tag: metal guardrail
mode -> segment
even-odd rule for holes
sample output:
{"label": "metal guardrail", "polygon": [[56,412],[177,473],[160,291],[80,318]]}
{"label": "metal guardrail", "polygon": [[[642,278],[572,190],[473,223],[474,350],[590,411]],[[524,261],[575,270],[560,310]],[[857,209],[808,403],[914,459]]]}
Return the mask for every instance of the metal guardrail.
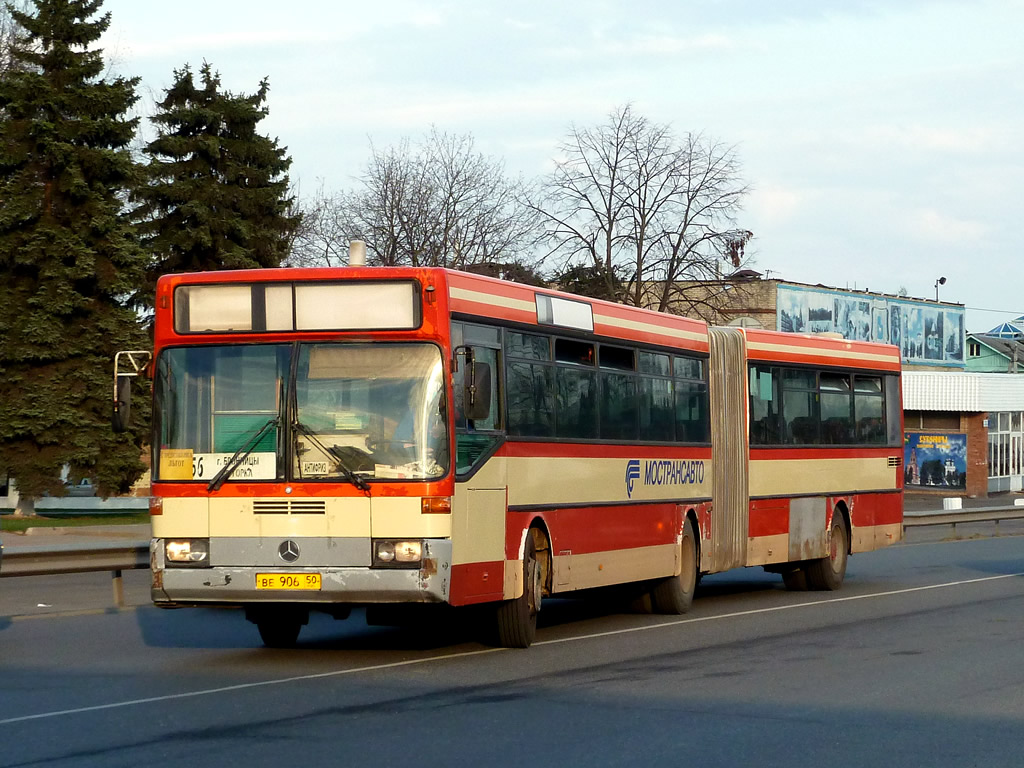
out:
{"label": "metal guardrail", "polygon": [[[107,571],[112,573],[115,605],[123,607],[122,571],[150,568],[149,543],[126,542],[114,544],[94,544],[72,545],[54,549],[23,547],[4,549],[0,563],[0,577],[34,576]],[[1024,506],[997,506],[960,510],[949,510],[904,514],[903,531],[910,527],[942,525],[950,525],[955,529],[956,525],[987,522],[1024,519]]]}
{"label": "metal guardrail", "polygon": [[118,544],[89,544],[68,546],[57,549],[39,549],[32,547],[5,548],[0,567],[0,577],[29,576],[85,572],[125,570],[148,568],[150,564],[148,542],[143,544],[125,542]]}
{"label": "metal guardrail", "polygon": [[115,544],[95,544],[73,545],[52,549],[30,547],[4,548],[0,563],[0,577],[36,576],[109,571],[112,577],[113,599],[116,607],[121,608],[125,606],[122,576],[122,570],[146,569],[150,567],[149,543],[126,542]]}
{"label": "metal guardrail", "polygon": [[903,529],[910,527],[940,525],[951,525],[955,529],[955,525],[985,522],[994,522],[998,524],[1000,521],[1024,519],[1024,506],[997,506],[993,507],[980,507],[964,510],[946,510],[914,514],[904,514]]}

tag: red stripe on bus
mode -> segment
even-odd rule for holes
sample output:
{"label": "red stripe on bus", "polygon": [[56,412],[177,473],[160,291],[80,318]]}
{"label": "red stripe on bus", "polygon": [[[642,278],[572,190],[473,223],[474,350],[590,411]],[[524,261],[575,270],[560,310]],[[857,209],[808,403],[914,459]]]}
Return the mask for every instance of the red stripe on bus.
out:
{"label": "red stripe on bus", "polygon": [[898,361],[890,361],[868,360],[851,356],[838,357],[825,355],[806,354],[797,352],[786,352],[775,350],[759,354],[757,350],[750,349],[748,357],[751,361],[762,362],[811,364],[824,367],[841,368],[869,369],[881,372],[900,372],[900,365]]}
{"label": "red stripe on bus", "polygon": [[[753,329],[745,330],[748,341],[747,350],[749,360],[776,362],[792,362],[813,363],[825,366],[856,367],[898,372],[900,368],[900,352],[895,346],[881,343],[828,338]],[[788,346],[787,350],[758,348],[762,345]],[[824,352],[840,352],[841,356],[829,355]],[[887,358],[879,361],[878,356]]]}
{"label": "red stripe on bus", "polygon": [[[597,300],[573,297],[572,299],[590,305],[594,320],[594,333],[598,335],[665,346],[672,346],[694,352],[707,353],[709,349],[707,325],[701,321]],[[479,297],[451,296],[450,303],[452,311],[461,313],[538,325],[535,306],[537,295],[549,295],[567,299],[564,295],[520,285],[500,282],[489,278],[448,272],[449,288],[475,292]],[[489,302],[487,297],[530,303],[530,309],[506,307],[499,301]],[[645,326],[640,328],[619,326],[610,321],[617,320]],[[698,335],[697,339],[680,338],[680,332]]]}
{"label": "red stripe on bus", "polygon": [[851,340],[821,335],[789,333],[764,329],[745,328],[744,332],[750,342],[764,344],[777,344],[782,343],[787,345],[812,349],[838,349],[848,353],[858,354],[888,355],[898,359],[899,353],[898,348],[891,344],[861,340]]}
{"label": "red stripe on bus", "polygon": [[[364,492],[336,478],[322,483],[297,482],[238,483],[229,480],[217,491],[207,493],[206,482],[154,482],[150,493],[156,496],[171,498],[181,497],[198,498],[270,498],[293,499],[330,497],[345,498],[365,496]],[[454,491],[454,483],[450,477],[436,482],[408,482],[394,481],[370,483],[370,498],[381,497],[403,497],[452,496]]]}
{"label": "red stripe on bus", "polygon": [[789,499],[765,499],[761,500],[751,500],[750,505],[748,526],[749,530],[748,537],[758,537],[785,534],[789,534]]}
{"label": "red stripe on bus", "polygon": [[523,532],[536,518],[542,520],[551,538],[551,550],[553,555],[571,554],[575,555],[632,549],[640,547],[673,544],[680,530],[681,520],[680,506],[672,501],[640,505],[557,508],[540,512],[524,511],[510,511],[507,518],[506,533],[506,558],[519,559]]}
{"label": "red stripe on bus", "polygon": [[850,508],[851,523],[855,528],[859,527],[901,524],[903,520],[903,506],[901,493],[897,492],[876,494],[863,494],[852,497],[847,503]]}
{"label": "red stripe on bus", "polygon": [[451,583],[449,593],[449,602],[456,606],[502,600],[504,595],[504,560],[452,565],[451,574]]}

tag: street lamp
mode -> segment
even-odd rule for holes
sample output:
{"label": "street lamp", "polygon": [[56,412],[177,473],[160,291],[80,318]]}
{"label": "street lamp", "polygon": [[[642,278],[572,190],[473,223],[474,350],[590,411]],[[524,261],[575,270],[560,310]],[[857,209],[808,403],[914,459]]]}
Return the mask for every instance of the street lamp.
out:
{"label": "street lamp", "polygon": [[938,278],[935,282],[935,299],[937,303],[939,300],[939,286],[946,284],[946,277],[943,276]]}

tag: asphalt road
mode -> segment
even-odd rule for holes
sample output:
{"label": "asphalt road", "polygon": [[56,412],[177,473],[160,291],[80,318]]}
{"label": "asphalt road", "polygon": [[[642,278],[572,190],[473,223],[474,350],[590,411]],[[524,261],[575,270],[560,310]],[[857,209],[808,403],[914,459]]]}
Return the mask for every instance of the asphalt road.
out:
{"label": "asphalt road", "polygon": [[[294,651],[267,651],[238,611],[196,610],[160,611],[145,604],[145,573],[129,574],[128,611],[106,612],[88,602],[110,588],[102,574],[84,575],[62,590],[56,577],[0,580],[0,766],[117,766],[201,764],[215,766],[482,765],[639,766],[691,764],[705,766],[1021,766],[1024,720],[1024,537],[1006,536],[905,545],[852,558],[845,587],[838,593],[789,593],[777,578],[754,568],[704,579],[690,615],[667,617],[618,612],[597,601],[546,602],[537,643],[527,651],[497,650],[481,644],[451,616],[433,616],[416,628],[368,628],[360,615],[342,623],[315,616]],[[27,610],[61,591],[80,595],[58,610]]]}

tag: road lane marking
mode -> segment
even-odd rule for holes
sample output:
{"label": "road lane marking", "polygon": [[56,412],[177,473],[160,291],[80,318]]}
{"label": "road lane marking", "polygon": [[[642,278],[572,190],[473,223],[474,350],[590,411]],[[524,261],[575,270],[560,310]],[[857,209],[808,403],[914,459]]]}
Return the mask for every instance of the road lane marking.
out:
{"label": "road lane marking", "polygon": [[[0,719],[0,726],[36,720],[178,700],[297,682],[345,676],[360,673],[394,669],[427,663],[478,656],[509,651],[503,647],[478,650],[325,672],[212,688],[46,712]],[[860,600],[887,597],[1022,577],[1022,572],[859,595],[846,596],[702,617],[692,617],[641,626],[535,642],[533,646],[538,647],[660,629],[694,623],[698,623]]]}
{"label": "road lane marking", "polygon": [[937,589],[955,587],[1018,577],[1024,577],[1024,572],[966,580],[859,595],[846,596],[771,607],[747,610],[702,617],[692,617],[650,625],[608,631],[566,638],[562,638],[535,642],[533,646],[551,645],[579,640],[605,637],[685,624],[771,613],[779,611],[873,598],[880,598]]}
{"label": "road lane marking", "polygon": [[142,704],[155,703],[210,695],[289,683],[343,676],[358,673],[392,669],[429,662],[483,655],[509,650],[504,648],[489,648],[476,651],[448,654],[425,658],[305,675],[178,693],[68,709],[0,719],[0,725],[4,725],[41,719],[134,706]]}
{"label": "road lane marking", "polygon": [[6,616],[0,616],[0,619],[5,619],[11,622],[19,622],[55,618],[72,618],[101,615],[113,615],[135,611],[138,606],[113,607],[90,609],[62,610],[46,612],[35,614],[17,614]]}

